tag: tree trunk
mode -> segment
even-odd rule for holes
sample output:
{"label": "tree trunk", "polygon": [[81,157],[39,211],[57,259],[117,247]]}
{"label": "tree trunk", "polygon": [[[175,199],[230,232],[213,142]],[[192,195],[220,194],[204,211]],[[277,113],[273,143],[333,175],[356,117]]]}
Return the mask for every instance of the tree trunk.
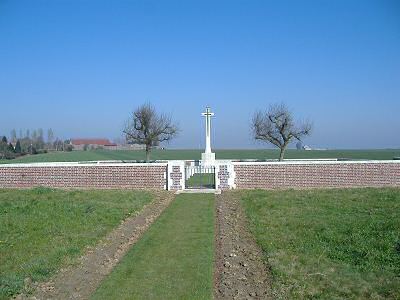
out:
{"label": "tree trunk", "polygon": [[151,149],[150,146],[146,145],[146,162],[149,162],[150,160],[150,153]]}
{"label": "tree trunk", "polygon": [[286,151],[286,146],[282,146],[284,147],[280,148],[280,152],[279,161],[283,161],[284,155],[285,149]]}

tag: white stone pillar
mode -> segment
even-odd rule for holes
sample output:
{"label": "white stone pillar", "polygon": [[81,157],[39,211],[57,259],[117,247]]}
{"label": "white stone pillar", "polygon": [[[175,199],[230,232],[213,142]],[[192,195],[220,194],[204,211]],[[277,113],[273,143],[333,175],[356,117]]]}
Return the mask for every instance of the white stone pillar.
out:
{"label": "white stone pillar", "polygon": [[221,190],[234,189],[236,188],[235,181],[236,174],[234,170],[234,166],[231,160],[217,160],[215,163],[215,177],[216,189]]}
{"label": "white stone pillar", "polygon": [[202,155],[202,164],[205,165],[211,165],[214,163],[215,159],[215,153],[212,153],[211,148],[211,116],[214,116],[214,113],[212,113],[210,107],[206,107],[206,111],[201,115],[205,117],[205,119],[206,143],[205,151]]}
{"label": "white stone pillar", "polygon": [[167,173],[168,190],[184,190],[185,188],[185,162],[181,160],[180,161],[176,160],[172,160],[174,161],[168,161]]}

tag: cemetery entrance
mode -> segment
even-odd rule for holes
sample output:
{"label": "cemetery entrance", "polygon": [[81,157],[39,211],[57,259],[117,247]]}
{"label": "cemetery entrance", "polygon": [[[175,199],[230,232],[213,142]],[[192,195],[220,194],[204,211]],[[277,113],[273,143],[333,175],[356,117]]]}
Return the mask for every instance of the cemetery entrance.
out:
{"label": "cemetery entrance", "polygon": [[215,189],[215,166],[193,165],[185,166],[185,183],[186,189]]}

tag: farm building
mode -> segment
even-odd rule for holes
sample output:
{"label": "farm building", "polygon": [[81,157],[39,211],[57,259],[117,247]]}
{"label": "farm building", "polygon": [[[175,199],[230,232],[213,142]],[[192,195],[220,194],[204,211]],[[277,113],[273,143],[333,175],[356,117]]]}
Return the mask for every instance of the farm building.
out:
{"label": "farm building", "polygon": [[113,143],[107,139],[71,139],[71,145],[73,146],[73,150],[85,150],[102,148],[103,149],[116,150],[117,148],[117,144]]}
{"label": "farm building", "polygon": [[[73,150],[90,150],[95,149],[116,150],[144,150],[145,146],[144,145],[136,144],[119,144],[111,142],[109,139],[86,139],[81,138],[77,139],[71,139],[69,143],[73,146]],[[159,147],[154,147],[157,148]]]}

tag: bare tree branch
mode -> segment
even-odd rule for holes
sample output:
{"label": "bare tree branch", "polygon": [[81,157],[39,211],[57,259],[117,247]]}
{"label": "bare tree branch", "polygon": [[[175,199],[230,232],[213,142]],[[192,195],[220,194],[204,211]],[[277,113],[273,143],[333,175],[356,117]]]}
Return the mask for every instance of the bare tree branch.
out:
{"label": "bare tree branch", "polygon": [[270,106],[268,110],[264,111],[256,111],[253,117],[251,126],[254,139],[269,142],[276,146],[280,149],[280,156],[279,160],[282,161],[286,149],[290,142],[294,139],[301,141],[302,137],[310,135],[312,128],[312,123],[308,121],[301,122],[297,126],[294,121],[292,114],[285,104],[276,104]]}
{"label": "bare tree branch", "polygon": [[131,142],[145,145],[146,149],[146,160],[149,161],[150,153],[153,147],[158,145],[162,142],[167,142],[177,136],[179,130],[177,125],[173,123],[171,117],[167,115],[157,113],[155,107],[148,103],[146,103],[137,108],[131,115],[130,119],[126,123],[123,130],[124,133],[128,142]]}

